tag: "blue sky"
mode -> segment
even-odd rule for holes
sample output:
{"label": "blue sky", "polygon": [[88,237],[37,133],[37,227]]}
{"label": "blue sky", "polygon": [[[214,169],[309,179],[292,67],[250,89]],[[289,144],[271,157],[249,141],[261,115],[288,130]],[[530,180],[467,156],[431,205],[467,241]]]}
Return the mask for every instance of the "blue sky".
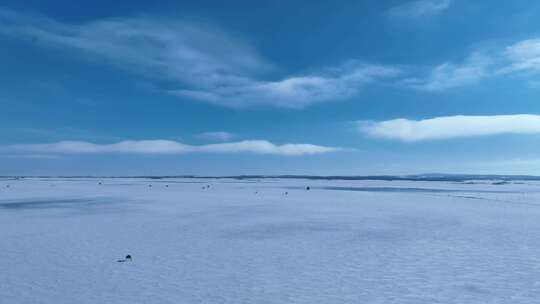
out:
{"label": "blue sky", "polygon": [[540,103],[540,4],[533,1],[473,1],[449,0],[389,1],[176,1],[93,1],[91,6],[69,1],[0,1],[0,175],[19,175],[268,174],[407,174],[431,172],[466,173],[540,174]]}

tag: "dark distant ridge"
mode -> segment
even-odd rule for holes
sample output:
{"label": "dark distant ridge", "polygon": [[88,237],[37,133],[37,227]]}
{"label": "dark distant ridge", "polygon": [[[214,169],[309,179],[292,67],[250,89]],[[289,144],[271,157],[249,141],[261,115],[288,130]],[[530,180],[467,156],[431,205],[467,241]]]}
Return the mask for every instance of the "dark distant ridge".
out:
{"label": "dark distant ridge", "polygon": [[465,174],[447,174],[429,173],[431,174],[407,175],[379,175],[357,176],[335,175],[328,176],[316,175],[241,175],[219,176],[180,175],[148,176],[0,176],[0,178],[9,178],[13,179],[28,178],[135,178],[156,179],[179,178],[210,179],[291,179],[329,180],[370,180],[393,181],[442,181],[463,182],[475,180],[492,180],[515,181],[540,181],[540,176],[524,175],[487,175]]}

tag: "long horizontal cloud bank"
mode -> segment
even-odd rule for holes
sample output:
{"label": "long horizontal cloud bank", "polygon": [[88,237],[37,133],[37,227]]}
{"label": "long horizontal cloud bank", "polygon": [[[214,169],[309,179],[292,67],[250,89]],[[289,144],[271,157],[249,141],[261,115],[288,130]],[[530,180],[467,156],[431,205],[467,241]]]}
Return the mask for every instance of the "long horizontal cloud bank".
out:
{"label": "long horizontal cloud bank", "polygon": [[361,121],[357,122],[359,130],[371,137],[398,140],[406,142],[445,139],[461,137],[482,136],[502,134],[540,134],[540,115],[533,115],[523,114],[521,115],[468,116],[455,116],[439,117],[422,120],[397,119],[378,122],[371,122]]}
{"label": "long horizontal cloud bank", "polygon": [[290,144],[276,145],[265,140],[247,140],[235,142],[203,145],[189,145],[167,140],[142,140],[138,141],[122,141],[117,143],[107,144],[97,144],[81,141],[64,141],[47,144],[25,144],[0,146],[0,153],[28,153],[51,154],[89,154],[112,153],[151,154],[164,154],[205,153],[238,153],[242,152],[291,156],[318,154],[338,151],[341,148],[320,146],[309,144]]}

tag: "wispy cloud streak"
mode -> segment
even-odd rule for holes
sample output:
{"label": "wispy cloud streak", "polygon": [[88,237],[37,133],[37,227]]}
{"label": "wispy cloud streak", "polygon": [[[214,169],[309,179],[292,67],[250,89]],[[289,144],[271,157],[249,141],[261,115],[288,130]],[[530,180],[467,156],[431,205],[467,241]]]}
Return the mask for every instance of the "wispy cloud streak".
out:
{"label": "wispy cloud streak", "polygon": [[494,62],[493,58],[479,53],[471,55],[463,64],[457,64],[449,62],[440,64],[434,67],[429,71],[427,76],[421,77],[413,77],[402,79],[400,82],[401,85],[412,88],[425,91],[442,91],[453,88],[474,84],[489,76],[494,73],[489,69],[493,68],[491,66]]}
{"label": "wispy cloud streak", "polygon": [[163,90],[173,95],[223,106],[237,108],[260,106],[269,106],[301,109],[315,103],[336,101],[346,99],[358,93],[363,85],[382,79],[395,76],[399,72],[397,68],[366,64],[352,60],[345,64],[300,75],[287,75],[276,80],[265,79],[265,72],[273,70],[273,65],[259,55],[254,48],[242,39],[213,26],[161,18],[141,17],[103,19],[80,24],[67,24],[40,16],[31,16],[0,9],[0,33],[21,38],[52,47],[57,47],[92,55],[126,69],[132,70],[151,78],[161,78],[169,83]]}
{"label": "wispy cloud streak", "polygon": [[216,131],[212,132],[204,132],[196,135],[197,138],[205,140],[223,141],[227,141],[230,140],[235,137],[235,135],[229,132],[221,131]]}
{"label": "wispy cloud streak", "polygon": [[416,76],[407,75],[397,82],[403,86],[424,91],[439,92],[450,89],[472,85],[493,77],[509,75],[529,76],[540,73],[540,39],[535,38],[518,41],[507,46],[492,49],[478,50],[472,53],[467,59],[460,63],[446,62],[427,69],[423,76],[420,71]]}
{"label": "wispy cloud streak", "polygon": [[407,19],[414,19],[427,17],[434,16],[440,13],[448,8],[451,4],[451,0],[419,0],[409,2],[396,6],[392,7],[388,12],[391,17]]}
{"label": "wispy cloud streak", "polygon": [[514,44],[509,46],[504,49],[503,54],[510,63],[498,72],[502,73],[515,72],[519,71],[534,72],[540,72],[540,39],[529,39],[520,41]]}
{"label": "wispy cloud streak", "polygon": [[[105,62],[131,71],[149,79],[163,92],[184,99],[194,100],[232,108],[271,107],[302,109],[313,105],[350,99],[359,95],[365,86],[381,83],[431,92],[439,92],[475,84],[491,77],[513,74],[527,74],[540,72],[540,39],[534,38],[495,48],[476,50],[462,61],[443,61],[436,65],[421,67],[417,66],[407,67],[390,64],[376,64],[355,60],[349,60],[335,66],[314,68],[309,72],[279,75],[279,68],[264,58],[255,48],[242,38],[227,32],[216,26],[173,19],[144,16],[95,20],[84,23],[63,23],[49,18],[0,9],[0,34],[27,40],[43,46],[60,48],[101,62]],[[406,3],[391,9],[392,14],[417,17],[437,14],[451,6],[451,0],[420,0]]]}
{"label": "wispy cloud streak", "polygon": [[351,61],[339,67],[329,68],[317,73],[290,77],[275,81],[252,81],[244,84],[210,88],[212,90],[193,90],[189,89],[171,90],[170,93],[174,95],[188,97],[205,101],[210,103],[226,105],[232,107],[240,108],[248,105],[252,106],[256,105],[260,106],[271,105],[286,108],[301,109],[313,104],[343,100],[356,95],[364,85],[385,79],[393,78],[401,73],[399,68],[361,63],[357,61]]}

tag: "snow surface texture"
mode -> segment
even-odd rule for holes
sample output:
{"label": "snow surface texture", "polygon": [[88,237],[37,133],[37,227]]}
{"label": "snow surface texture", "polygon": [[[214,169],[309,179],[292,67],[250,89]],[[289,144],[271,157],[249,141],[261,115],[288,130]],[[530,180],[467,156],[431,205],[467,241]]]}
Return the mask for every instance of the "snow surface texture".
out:
{"label": "snow surface texture", "polygon": [[[534,182],[494,185],[488,182],[474,183],[382,181],[351,181],[194,179],[49,179],[0,180],[0,303],[438,303],[537,303],[540,299],[540,183]],[[129,253],[134,260],[118,264]]]}

